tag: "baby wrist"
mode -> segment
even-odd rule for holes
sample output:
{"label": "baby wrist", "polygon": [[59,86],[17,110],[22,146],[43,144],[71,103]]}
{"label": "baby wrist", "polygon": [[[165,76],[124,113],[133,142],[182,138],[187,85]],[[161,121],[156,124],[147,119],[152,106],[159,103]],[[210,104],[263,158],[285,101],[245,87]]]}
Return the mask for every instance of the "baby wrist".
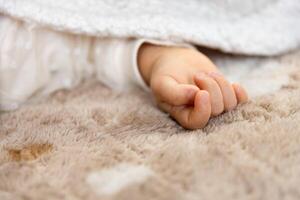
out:
{"label": "baby wrist", "polygon": [[153,68],[157,62],[164,54],[168,52],[170,46],[171,47],[182,47],[195,49],[196,48],[192,45],[185,43],[179,43],[164,41],[155,40],[147,39],[139,39],[137,40],[136,41],[135,56],[133,65],[134,67],[136,83],[141,87],[148,91],[150,91],[149,86],[149,81],[150,83]]}

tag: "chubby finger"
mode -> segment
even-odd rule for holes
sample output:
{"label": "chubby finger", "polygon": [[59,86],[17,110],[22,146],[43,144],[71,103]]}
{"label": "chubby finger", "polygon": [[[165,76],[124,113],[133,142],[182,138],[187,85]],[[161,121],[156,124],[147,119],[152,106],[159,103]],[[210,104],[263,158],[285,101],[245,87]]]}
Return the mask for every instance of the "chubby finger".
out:
{"label": "chubby finger", "polygon": [[157,99],[157,101],[164,102],[168,104],[176,106],[192,104],[196,94],[199,90],[200,89],[195,86],[190,84],[181,84],[176,81],[176,80],[169,76],[161,76],[161,77],[154,79],[151,83],[151,88],[153,91]]}
{"label": "chubby finger", "polygon": [[248,101],[248,95],[245,89],[240,85],[236,83],[233,83],[232,86],[234,89],[237,99],[238,103],[244,103]]}
{"label": "chubby finger", "polygon": [[200,73],[194,76],[194,81],[197,86],[202,90],[206,90],[209,94],[210,95],[211,107],[211,112],[213,116],[217,116],[218,115],[224,111],[224,107],[223,96],[218,84],[217,83],[215,80],[203,73]]}
{"label": "chubby finger", "polygon": [[194,102],[194,106],[175,106],[169,105],[165,103],[159,103],[159,107],[166,111],[167,112],[182,126],[187,129],[193,129],[202,128],[206,125],[209,120],[211,113],[211,107],[209,93],[206,91],[198,91],[195,97]]}
{"label": "chubby finger", "polygon": [[224,105],[224,109],[227,111],[231,110],[235,108],[237,104],[237,100],[234,89],[233,88],[231,84],[220,74],[215,72],[212,72],[208,74],[216,81],[220,88],[223,96]]}

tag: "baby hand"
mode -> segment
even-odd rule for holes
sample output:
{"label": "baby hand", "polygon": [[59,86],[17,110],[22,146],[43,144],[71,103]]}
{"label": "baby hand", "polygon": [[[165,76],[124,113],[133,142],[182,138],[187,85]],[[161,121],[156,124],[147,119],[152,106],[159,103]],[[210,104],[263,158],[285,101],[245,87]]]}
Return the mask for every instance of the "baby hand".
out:
{"label": "baby hand", "polygon": [[[151,51],[153,57],[156,59],[151,66],[144,63],[140,60],[140,69],[143,77],[150,86],[152,90],[158,105],[161,109],[167,112],[184,128],[191,129],[203,128],[212,116],[216,116],[226,111],[232,110],[240,103],[246,102],[248,98],[245,90],[240,85],[229,83],[224,76],[219,73],[215,65],[204,55],[193,49],[170,47],[150,46],[147,53],[151,57]],[[141,53],[145,53],[148,49],[144,49]],[[141,66],[147,66],[144,70]]]}

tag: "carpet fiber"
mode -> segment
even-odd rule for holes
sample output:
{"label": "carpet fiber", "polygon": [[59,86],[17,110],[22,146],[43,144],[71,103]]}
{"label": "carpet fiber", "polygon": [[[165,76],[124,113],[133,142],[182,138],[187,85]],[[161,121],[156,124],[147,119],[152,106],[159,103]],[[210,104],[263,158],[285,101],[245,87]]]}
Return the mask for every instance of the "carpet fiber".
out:
{"label": "carpet fiber", "polygon": [[300,54],[296,52],[276,59],[287,73],[288,81],[278,89],[252,98],[247,104],[240,106],[235,110],[210,120],[209,124],[203,130],[189,131],[183,129],[167,116],[156,108],[148,94],[137,89],[126,94],[117,94],[99,83],[90,80],[69,91],[65,90],[57,91],[48,98],[37,102],[28,104],[15,111],[1,113],[0,142],[0,200],[37,199],[156,199],[160,200],[165,199],[207,199],[300,199]]}

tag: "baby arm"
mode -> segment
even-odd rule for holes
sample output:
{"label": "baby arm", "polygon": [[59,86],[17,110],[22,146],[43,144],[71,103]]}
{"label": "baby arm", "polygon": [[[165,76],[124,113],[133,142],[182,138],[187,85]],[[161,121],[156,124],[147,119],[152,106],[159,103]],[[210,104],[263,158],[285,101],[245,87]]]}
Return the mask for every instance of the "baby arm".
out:
{"label": "baby arm", "polygon": [[163,110],[169,113],[179,124],[188,129],[202,128],[206,125],[210,117],[218,115],[225,111],[229,111],[233,109],[240,103],[246,102],[248,98],[245,89],[236,83],[232,84],[220,73],[215,65],[203,54],[192,48],[173,47],[154,45],[145,43],[139,50],[138,63],[141,74],[146,83],[149,85],[156,99],[158,106]]}

